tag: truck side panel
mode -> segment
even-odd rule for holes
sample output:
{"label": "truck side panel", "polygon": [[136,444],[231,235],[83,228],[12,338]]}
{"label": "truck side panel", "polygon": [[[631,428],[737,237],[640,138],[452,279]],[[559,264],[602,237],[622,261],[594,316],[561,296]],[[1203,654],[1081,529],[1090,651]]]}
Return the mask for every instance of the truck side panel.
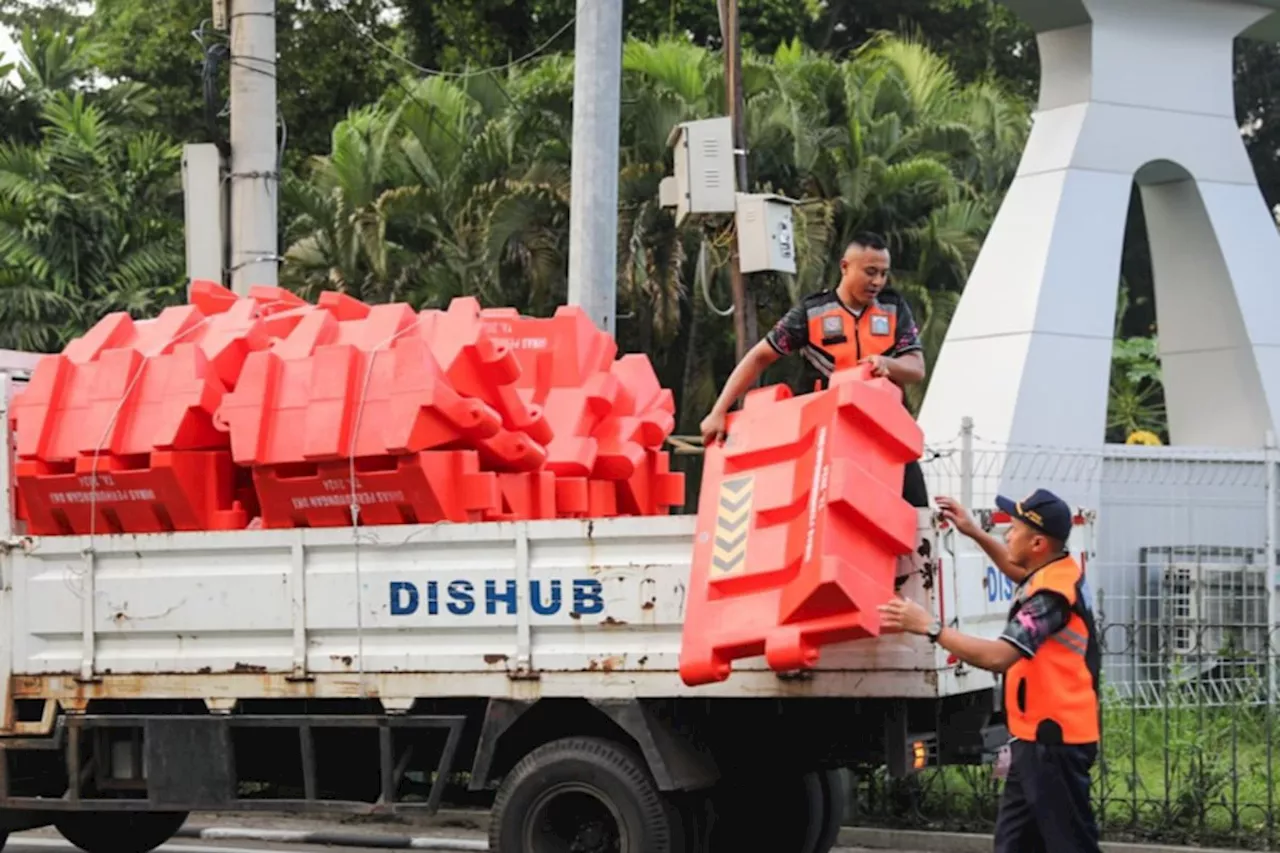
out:
{"label": "truck side panel", "polygon": [[[135,695],[221,696],[247,688],[251,695],[377,695],[382,697],[570,695],[607,698],[647,695],[936,695],[940,658],[926,640],[895,636],[831,647],[818,672],[790,682],[768,670],[762,658],[743,662],[727,683],[693,691],[681,683],[677,671],[694,517],[670,516],[641,519],[361,528],[357,542],[349,529],[37,538],[9,554],[14,618],[9,627],[18,695],[37,696],[35,684],[63,683],[86,674],[102,680],[77,687],[78,695],[111,695],[106,686]],[[939,572],[934,567],[934,536],[927,513],[922,513],[922,557],[902,591],[936,608]]]}

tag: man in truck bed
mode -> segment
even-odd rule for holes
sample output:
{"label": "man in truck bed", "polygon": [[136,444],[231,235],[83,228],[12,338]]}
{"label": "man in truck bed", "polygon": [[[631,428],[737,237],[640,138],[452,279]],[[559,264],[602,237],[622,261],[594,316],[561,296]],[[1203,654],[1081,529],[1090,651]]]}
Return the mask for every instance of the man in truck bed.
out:
{"label": "man in truck bed", "polygon": [[[807,296],[784,316],[765,337],[750,350],[729,377],[715,405],[700,426],[705,445],[724,438],[726,416],[734,404],[752,387],[766,368],[785,355],[799,354],[806,363],[802,388],[826,387],[832,372],[862,364],[871,364],[875,376],[886,377],[901,387],[923,381],[925,364],[917,327],[908,303],[901,295],[887,288],[891,256],[881,236],[862,232],[848,244],[840,264],[842,276],[837,287]],[[906,466],[903,497],[917,508],[929,506],[924,479],[918,460]]]}

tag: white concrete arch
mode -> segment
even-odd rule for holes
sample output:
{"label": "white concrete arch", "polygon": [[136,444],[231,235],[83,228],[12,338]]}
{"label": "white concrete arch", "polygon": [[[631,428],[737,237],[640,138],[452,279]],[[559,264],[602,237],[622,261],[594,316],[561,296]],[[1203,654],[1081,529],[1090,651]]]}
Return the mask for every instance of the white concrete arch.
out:
{"label": "white concrete arch", "polygon": [[1233,38],[1242,33],[1276,38],[1278,0],[1005,0],[1037,27],[1042,66],[1040,102],[1020,166],[979,256],[939,355],[919,419],[928,437],[936,441],[954,436],[963,417],[973,416],[978,434],[997,443],[1100,449],[1103,440],[1113,333],[1123,237],[1132,185],[1139,184],[1151,241],[1160,344],[1172,435],[1174,443],[1258,448],[1280,416],[1280,235],[1261,195],[1236,122],[1233,98]]}

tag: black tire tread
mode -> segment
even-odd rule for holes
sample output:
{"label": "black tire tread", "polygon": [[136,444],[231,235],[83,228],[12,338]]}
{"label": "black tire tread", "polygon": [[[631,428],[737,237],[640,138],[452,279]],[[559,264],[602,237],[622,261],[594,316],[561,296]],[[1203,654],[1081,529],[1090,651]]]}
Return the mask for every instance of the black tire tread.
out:
{"label": "black tire tread", "polygon": [[[171,840],[187,819],[188,813],[107,812],[103,813],[81,812],[66,814],[55,821],[55,828],[71,844],[88,853],[148,853]],[[137,826],[121,826],[136,821]]]}
{"label": "black tire tread", "polygon": [[[499,853],[499,836],[504,822],[502,816],[512,792],[518,788],[527,777],[562,758],[569,758],[586,761],[615,774],[636,791],[642,811],[668,817],[667,804],[644,763],[629,748],[608,739],[597,737],[568,737],[549,742],[531,751],[515,765],[500,786],[492,806],[489,833],[489,850]],[[672,848],[673,838],[669,820],[649,821],[655,845],[647,853],[679,853]]]}
{"label": "black tire tread", "polygon": [[818,772],[822,784],[825,803],[825,817],[815,850],[819,853],[828,853],[837,844],[840,831],[846,811],[848,793],[843,772],[834,768]]}

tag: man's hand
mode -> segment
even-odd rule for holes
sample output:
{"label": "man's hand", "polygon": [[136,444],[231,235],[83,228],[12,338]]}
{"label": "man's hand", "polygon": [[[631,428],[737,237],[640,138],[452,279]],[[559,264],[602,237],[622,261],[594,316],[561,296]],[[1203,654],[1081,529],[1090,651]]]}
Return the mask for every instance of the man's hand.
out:
{"label": "man's hand", "polygon": [[943,518],[954,526],[957,531],[964,535],[974,538],[979,534],[980,529],[975,521],[964,507],[954,499],[946,496],[940,496],[935,499]]}
{"label": "man's hand", "polygon": [[867,364],[871,366],[872,370],[872,376],[882,378],[891,378],[890,367],[891,360],[881,355],[873,355],[862,358],[858,364]]}
{"label": "man's hand", "polygon": [[932,618],[926,610],[917,602],[901,598],[896,598],[878,608],[884,628],[901,630],[909,633],[921,635],[927,634]]}
{"label": "man's hand", "polygon": [[713,410],[701,423],[700,430],[705,448],[723,440],[725,433],[725,426],[726,416],[717,410]]}

